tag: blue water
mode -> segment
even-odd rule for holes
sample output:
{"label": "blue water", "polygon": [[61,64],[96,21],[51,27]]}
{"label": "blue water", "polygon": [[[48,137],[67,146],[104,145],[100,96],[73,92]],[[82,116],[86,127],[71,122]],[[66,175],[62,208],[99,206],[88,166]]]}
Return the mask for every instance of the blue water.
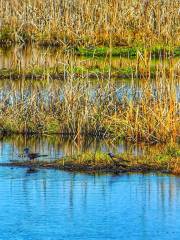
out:
{"label": "blue water", "polygon": [[116,176],[106,175],[100,176],[72,173],[54,170],[41,170],[34,174],[27,174],[26,169],[8,168],[0,168],[0,240],[62,240],[72,240],[77,239],[86,240],[92,240],[96,239],[101,240],[123,240],[127,239],[138,240],[162,239],[173,240],[180,240],[180,178],[172,176],[152,175],[144,175],[136,174]]}
{"label": "blue water", "polygon": [[[133,240],[180,240],[180,178],[172,176],[151,174],[147,175],[135,174],[115,176],[109,175],[90,175],[51,170],[40,170],[36,173],[31,174],[27,174],[26,168],[16,168],[0,167],[0,240],[96,240],[126,240],[124,239]],[[28,137],[15,136],[0,139],[0,162],[8,162],[12,160],[17,160],[18,154],[22,152],[24,147],[27,146],[33,151],[48,155],[49,160],[59,157],[94,149],[117,152],[130,151],[135,154],[142,154],[146,146],[132,146],[125,143],[119,143],[115,145],[111,145],[105,140],[85,141],[79,145],[75,142],[68,139],[62,139],[58,136],[50,137]]]}

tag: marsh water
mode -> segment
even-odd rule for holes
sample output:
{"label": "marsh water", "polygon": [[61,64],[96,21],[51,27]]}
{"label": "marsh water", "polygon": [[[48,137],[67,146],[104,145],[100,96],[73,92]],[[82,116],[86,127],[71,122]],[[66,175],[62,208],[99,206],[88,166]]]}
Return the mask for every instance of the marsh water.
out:
{"label": "marsh water", "polygon": [[[161,240],[178,240],[180,236],[180,178],[175,176],[151,174],[144,175],[140,174],[104,175],[91,175],[51,170],[39,169],[36,173],[28,174],[25,168],[18,168],[0,167],[0,240],[67,240],[75,239],[84,240],[117,240],[121,239],[144,240],[156,239]],[[111,139],[90,137],[77,140],[74,136],[48,135],[42,136],[24,136],[20,135],[0,136],[0,162],[21,161],[19,157],[25,147],[29,147],[31,151],[49,155],[40,159],[51,161],[87,151],[98,151],[119,153],[124,152],[130,152],[135,155],[141,155],[148,152],[149,148],[161,148],[161,146],[150,146],[146,144],[132,144],[122,141],[115,142]],[[23,68],[28,68],[37,66],[52,67],[58,64],[63,66],[67,64],[67,55],[51,49],[27,48],[19,47],[0,51],[0,69]],[[45,79],[41,81],[29,80],[6,80],[0,79],[0,100],[8,97],[8,104],[20,98],[23,90],[23,96],[39,91],[46,97],[46,93],[62,87],[65,83],[58,80]],[[142,79],[116,79],[112,81],[119,95],[123,92],[131,93],[132,88],[136,87],[139,91],[145,83]],[[89,66],[98,64],[103,68],[109,59],[87,59],[83,57],[75,57],[76,64]],[[132,66],[136,64],[136,59],[112,58],[112,66]],[[97,90],[98,83],[97,79],[91,82],[91,91]],[[175,59],[174,64],[178,66],[179,59]]]}
{"label": "marsh water", "polygon": [[[45,48],[34,46],[26,46],[22,45],[4,49],[5,48],[0,48],[0,70],[2,75],[0,81],[0,100],[7,98],[10,103],[20,100],[27,97],[39,94],[40,98],[46,100],[51,98],[52,94],[57,95],[61,98],[63,98],[64,92],[67,87],[67,82],[56,79],[50,77],[49,72],[54,72],[59,71],[68,74],[70,79],[73,78],[75,72],[81,73],[81,77],[77,79],[73,79],[73,85],[77,85],[78,82],[88,91],[91,96],[95,95],[97,91],[101,91],[103,88],[115,92],[119,99],[123,98],[125,96],[132,98],[141,96],[142,89],[146,86],[147,80],[143,78],[145,64],[142,56],[140,61],[137,58],[117,56],[110,59],[109,57],[89,57],[76,55],[73,50],[66,50],[59,48]],[[180,100],[180,84],[179,80],[180,64],[179,58],[165,57],[165,58],[160,55],[158,58],[152,56],[149,67],[154,71],[163,71],[163,69],[172,69],[175,71],[176,79],[173,84],[176,86],[176,93],[178,101]],[[110,79],[106,77],[102,79],[98,76],[98,72],[100,73],[107,72],[109,68],[116,72],[121,68],[121,75],[125,77]],[[12,70],[22,74],[22,78],[18,79],[3,79],[3,72],[11,72]],[[36,80],[36,77],[31,78],[25,80],[23,77],[24,72],[34,74],[35,76],[42,75],[41,79]],[[87,71],[93,73],[94,75],[93,79],[84,78]],[[132,69],[138,69],[141,73],[141,79],[138,78],[136,73],[131,72]],[[155,79],[151,79],[152,87],[156,89]]]}
{"label": "marsh water", "polygon": [[[69,73],[69,79],[73,78],[74,71],[82,74],[78,79],[74,78],[72,84],[77,85],[79,82],[93,97],[96,91],[101,91],[103,88],[107,90],[114,91],[118,98],[125,96],[129,98],[137,97],[141,96],[141,92],[148,82],[143,76],[143,69],[145,65],[143,58],[139,61],[137,58],[117,56],[110,59],[107,57],[94,57],[78,56],[71,50],[66,51],[60,48],[43,48],[35,46],[16,46],[8,49],[0,48],[0,69],[1,73],[0,82],[0,100],[7,98],[11,103],[33,95],[34,94],[38,95],[46,101],[50,96],[58,94],[61,99],[67,86],[67,82],[59,79],[53,79],[48,75],[50,70],[64,72]],[[175,83],[177,99],[180,100],[180,84],[179,80],[180,64],[179,58],[171,58],[167,56],[166,59],[159,55],[159,58],[152,57],[149,68],[155,69],[160,71],[164,69],[172,69],[175,71],[176,79],[173,84]],[[122,69],[122,75],[126,78],[114,78],[116,79],[106,77],[102,79],[98,76],[98,72],[108,71],[110,66],[114,71],[118,71],[118,69]],[[12,70],[22,74],[22,78],[18,79],[3,79],[3,72],[11,72]],[[38,74],[42,75],[42,79],[36,79],[36,77],[27,79],[23,79],[23,73],[28,72],[38,76]],[[141,69],[142,73],[141,79],[137,78],[135,73],[131,74],[131,69],[137,69]],[[93,79],[83,78],[81,77],[88,71],[93,72],[94,75]],[[152,87],[156,89],[155,79],[151,79]]]}
{"label": "marsh water", "polygon": [[147,175],[141,175],[139,174],[114,176],[106,175],[102,176],[81,174],[50,170],[41,170],[34,174],[26,174],[25,169],[20,169],[0,168],[0,239],[19,240],[65,240],[84,239],[91,240],[95,239],[102,240],[111,240],[127,239],[138,240],[149,240],[153,239],[162,240],[168,239],[178,240],[180,235],[180,178],[172,176],[155,175],[151,174]]}
{"label": "marsh water", "polygon": [[[174,176],[150,174],[144,175],[140,174],[104,175],[92,175],[66,172],[57,170],[49,170],[41,169],[37,172],[32,174],[28,174],[25,168],[18,168],[0,167],[0,239],[35,240],[68,240],[81,239],[94,240],[127,239],[127,237],[132,240],[171,239],[178,240],[180,235],[180,178]],[[84,151],[98,149],[105,151],[114,151],[118,152],[131,151],[135,154],[143,154],[143,151],[148,150],[149,146],[134,145],[130,145],[124,142],[120,142],[115,145],[111,143],[106,139],[84,139],[83,143],[78,143],[71,138],[56,136],[36,137],[38,136],[25,137],[16,135],[9,137],[3,137],[0,142],[0,162],[8,162],[14,160],[20,160],[17,155],[22,152],[25,146],[30,147],[32,151],[48,154],[49,160]]]}
{"label": "marsh water", "polygon": [[38,152],[43,155],[47,155],[49,156],[40,158],[40,160],[51,161],[62,158],[63,157],[81,154],[81,153],[91,151],[102,151],[106,153],[111,152],[117,153],[130,152],[136,155],[141,155],[148,151],[151,146],[142,144],[131,144],[127,142],[123,141],[116,141],[116,144],[110,139],[103,138],[85,137],[79,141],[73,136],[67,136],[55,134],[51,135],[43,136],[33,135],[35,136],[24,136],[15,134],[15,135],[8,136],[0,138],[0,162],[19,161],[23,160],[19,155],[23,154],[23,149],[27,146],[33,152]]}

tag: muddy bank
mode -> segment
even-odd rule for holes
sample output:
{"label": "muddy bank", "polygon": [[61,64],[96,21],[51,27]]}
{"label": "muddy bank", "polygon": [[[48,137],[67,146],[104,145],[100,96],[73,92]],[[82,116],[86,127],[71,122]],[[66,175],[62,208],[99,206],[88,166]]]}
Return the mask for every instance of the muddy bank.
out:
{"label": "muddy bank", "polygon": [[83,165],[75,163],[69,163],[65,164],[57,162],[45,162],[33,161],[35,162],[30,161],[26,161],[24,162],[16,162],[4,163],[0,163],[0,167],[20,167],[37,169],[38,168],[53,169],[57,169],[67,171],[77,172],[81,172],[93,174],[96,173],[110,173],[114,174],[127,173],[135,173],[133,172],[142,173],[155,172],[164,173],[168,174],[173,173],[170,169],[159,167],[161,166],[152,167],[151,165],[145,164],[134,164],[136,165],[130,164],[125,166],[123,163],[123,167],[119,162],[119,166],[117,163],[113,165],[101,166],[97,166],[99,165],[93,166]]}
{"label": "muddy bank", "polygon": [[9,162],[1,163],[0,164],[1,167],[5,166],[10,167],[19,167],[36,168],[34,169],[43,168],[47,168],[63,170],[68,171],[83,172],[92,173],[111,173],[116,174],[129,172],[137,172],[144,173],[151,172],[170,173],[180,175],[180,152],[178,144],[164,146],[161,150],[149,150],[149,152],[141,156],[136,156],[131,153],[126,153],[116,154],[98,151],[99,152],[85,152],[77,155],[68,156],[61,158],[57,160],[50,161],[44,160],[26,160],[22,159]]}

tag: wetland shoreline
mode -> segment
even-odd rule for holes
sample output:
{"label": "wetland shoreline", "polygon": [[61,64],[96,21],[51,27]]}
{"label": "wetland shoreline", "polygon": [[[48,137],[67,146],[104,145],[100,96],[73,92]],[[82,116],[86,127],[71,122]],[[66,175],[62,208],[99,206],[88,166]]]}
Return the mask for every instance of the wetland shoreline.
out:
{"label": "wetland shoreline", "polygon": [[14,167],[37,168],[54,169],[75,172],[82,172],[91,174],[98,173],[110,173],[114,174],[127,173],[143,173],[154,172],[165,173],[169,174],[180,175],[180,158],[179,144],[171,146],[167,146],[156,152],[151,151],[143,156],[136,156],[132,154],[128,153],[117,154],[115,158],[111,158],[107,153],[101,152],[86,152],[79,155],[75,155],[61,158],[61,159],[52,161],[32,160],[15,161],[9,162],[0,163],[0,167]]}
{"label": "wetland shoreline", "polygon": [[72,172],[79,172],[91,174],[95,174],[97,173],[101,174],[106,173],[112,174],[131,173],[146,173],[155,172],[160,173],[171,174],[180,175],[180,173],[172,173],[174,172],[165,168],[164,169],[160,167],[154,168],[147,164],[140,164],[136,166],[129,166],[123,167],[114,165],[110,166],[103,167],[99,166],[86,166],[78,164],[70,164],[62,165],[55,162],[49,163],[51,162],[38,162],[40,161],[32,162],[28,161],[26,162],[18,162],[4,163],[0,163],[0,167],[15,167],[28,168],[51,169],[67,171]]}

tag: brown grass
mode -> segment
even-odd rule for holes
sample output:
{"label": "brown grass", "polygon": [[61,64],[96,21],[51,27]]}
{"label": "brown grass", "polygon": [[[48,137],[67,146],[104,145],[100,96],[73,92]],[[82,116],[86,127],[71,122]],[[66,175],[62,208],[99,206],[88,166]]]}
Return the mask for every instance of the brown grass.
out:
{"label": "brown grass", "polygon": [[30,0],[26,1],[22,0],[0,0],[0,12],[1,42],[18,42],[36,41],[42,44],[47,45],[51,44],[56,45],[108,45],[111,43],[114,45],[130,45],[140,43],[145,45],[160,44],[158,43],[177,45],[180,43],[180,26],[179,0],[168,0],[164,1],[158,0],[129,0],[113,1],[105,0],[101,1],[89,0],[75,0],[71,1],[65,0]]}
{"label": "brown grass", "polygon": [[179,124],[179,114],[180,106],[177,99],[176,90],[173,82],[169,82],[161,79],[161,81],[156,82],[155,86],[150,86],[148,82],[144,88],[140,90],[141,97],[138,100],[135,96],[135,99],[129,100],[125,97],[124,101],[121,107],[117,108],[116,112],[110,116],[107,116],[106,120],[106,124],[113,132],[120,133],[124,134],[127,138],[135,142],[141,139],[148,141],[158,142],[160,141],[165,142],[170,136],[174,141],[180,133],[179,130],[180,125]]}
{"label": "brown grass", "polygon": [[171,140],[175,141],[180,133],[180,120],[179,116],[180,106],[177,97],[176,81],[172,79],[162,79],[153,83],[146,81],[145,85],[137,87],[132,84],[130,88],[130,94],[126,91],[121,91],[121,95],[117,95],[115,86],[112,81],[105,84],[101,81],[93,86],[92,82],[88,80],[76,80],[70,75],[66,83],[62,85],[51,85],[45,93],[37,87],[27,90],[22,80],[18,90],[14,89],[13,85],[2,91],[0,106],[0,127],[1,131],[19,132],[25,133],[29,132],[44,133],[64,133],[73,134],[77,137],[88,134],[99,135],[111,135],[114,139],[122,137],[135,142],[141,141],[154,142],[165,142]]}

